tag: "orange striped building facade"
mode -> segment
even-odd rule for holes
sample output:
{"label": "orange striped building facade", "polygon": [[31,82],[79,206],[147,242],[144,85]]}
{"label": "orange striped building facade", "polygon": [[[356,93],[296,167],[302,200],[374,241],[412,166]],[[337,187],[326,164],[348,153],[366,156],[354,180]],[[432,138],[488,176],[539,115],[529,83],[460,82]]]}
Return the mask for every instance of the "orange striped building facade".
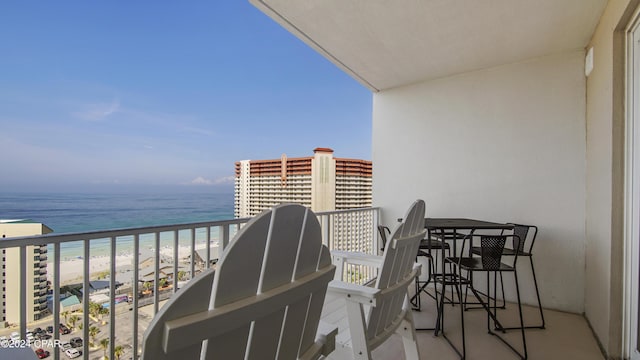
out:
{"label": "orange striped building facade", "polygon": [[287,158],[284,154],[280,159],[262,160],[243,160],[235,163],[235,218],[250,217],[277,204],[290,202],[302,204],[317,212],[368,207],[372,206],[372,162],[367,160],[340,158],[333,157],[333,150],[328,148],[316,148],[312,157]]}

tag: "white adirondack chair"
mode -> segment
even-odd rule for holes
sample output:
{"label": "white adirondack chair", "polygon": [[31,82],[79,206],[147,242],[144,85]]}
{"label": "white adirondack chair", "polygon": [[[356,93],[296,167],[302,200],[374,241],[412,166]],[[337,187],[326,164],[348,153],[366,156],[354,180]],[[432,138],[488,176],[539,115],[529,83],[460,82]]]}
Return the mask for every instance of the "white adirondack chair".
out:
{"label": "white adirondack chair", "polygon": [[318,335],[319,319],[327,287],[335,272],[328,249],[322,245],[319,221],[313,212],[299,205],[290,204],[277,206],[253,218],[239,232],[222,255],[215,270],[205,271],[177,292],[153,319],[143,338],[143,360],[181,359],[316,359],[333,351],[336,330]]}
{"label": "white adirondack chair", "polygon": [[[418,199],[409,209],[402,223],[393,231],[382,256],[376,256],[354,253],[333,251],[332,256],[337,267],[336,279],[330,283],[322,314],[322,321],[337,326],[336,349],[328,358],[335,359],[371,359],[371,352],[396,332],[402,337],[406,358],[418,360],[419,354],[411,308],[408,295],[408,288],[414,284],[414,278],[420,273],[420,266],[415,261],[421,239],[425,236],[424,222],[425,206],[424,201]],[[378,267],[379,271],[375,287],[360,286],[340,281],[346,264],[357,264]]]}

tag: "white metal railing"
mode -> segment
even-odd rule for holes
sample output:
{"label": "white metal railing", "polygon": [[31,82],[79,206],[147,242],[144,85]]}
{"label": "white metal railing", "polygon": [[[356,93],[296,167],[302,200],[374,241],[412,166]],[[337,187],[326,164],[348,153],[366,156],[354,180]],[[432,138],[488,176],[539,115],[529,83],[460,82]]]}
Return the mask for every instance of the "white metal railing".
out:
{"label": "white metal railing", "polygon": [[[114,352],[122,337],[122,322],[130,321],[130,330],[124,358],[137,357],[133,354],[139,354],[139,343],[144,329],[139,328],[140,306],[153,304],[152,314],[157,314],[161,301],[179,290],[180,273],[189,278],[200,271],[211,267],[217,257],[211,253],[214,248],[222,250],[228,245],[233,236],[249,218],[217,221],[63,234],[52,234],[4,239],[0,240],[0,249],[19,248],[20,264],[20,309],[19,332],[21,339],[26,339],[27,326],[53,325],[53,338],[50,344],[59,344],[60,337],[59,328],[61,313],[61,269],[63,251],[70,245],[81,244],[82,271],[82,318],[83,358],[88,359],[91,350],[89,344],[91,323],[89,314],[93,311],[90,307],[90,291],[91,278],[97,271],[91,267],[92,252],[97,246],[108,247],[109,264],[107,269],[101,272],[108,274],[108,316],[108,348],[106,353],[110,359],[114,359]],[[379,208],[358,209],[322,212],[317,213],[322,227],[323,242],[331,249],[358,251],[377,255],[379,246],[376,230],[380,214]],[[27,289],[26,280],[31,269],[27,269],[27,247],[47,245],[50,249],[39,257],[49,260],[54,272],[48,275],[53,293],[51,308],[52,315],[34,324],[27,320],[27,303],[27,291],[37,291],[40,295],[42,290]],[[123,250],[130,253],[130,289],[126,290],[129,301],[124,304],[116,304],[117,295],[123,292],[123,288],[117,289],[118,272],[116,258]],[[141,288],[140,259],[141,244],[152,247],[153,279],[153,289]],[[172,251],[171,259],[165,263],[172,265],[172,275],[167,287],[160,288],[161,249]],[[370,269],[353,267],[344,272],[350,276],[345,281],[365,283],[376,277],[376,272]],[[184,255],[179,253],[181,249],[186,250],[189,261],[187,271],[180,271],[179,264]],[[52,359],[60,360],[60,346],[54,346],[51,350]],[[124,313],[131,313],[130,320],[116,317]],[[200,258],[196,250],[204,251],[204,258]],[[141,294],[151,292],[149,296],[141,298]],[[117,324],[119,337],[115,336]]]}
{"label": "white metal railing", "polygon": [[[317,213],[322,226],[323,242],[328,246],[330,250],[338,250],[362,252],[368,254],[377,255],[379,247],[377,232],[377,227],[379,220],[380,213],[379,208],[361,208]],[[367,283],[374,279],[377,275],[377,270],[370,267],[360,265],[348,264],[346,269],[343,270],[343,281],[361,284]]]}

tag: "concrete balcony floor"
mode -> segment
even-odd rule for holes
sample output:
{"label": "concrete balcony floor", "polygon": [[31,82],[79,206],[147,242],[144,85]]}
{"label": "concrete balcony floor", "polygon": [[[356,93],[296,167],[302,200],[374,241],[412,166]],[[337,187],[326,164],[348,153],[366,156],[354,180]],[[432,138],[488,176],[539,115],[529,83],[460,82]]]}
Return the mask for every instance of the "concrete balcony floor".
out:
{"label": "concrete balcony floor", "polygon": [[[545,310],[546,329],[526,329],[526,336],[529,359],[535,360],[562,359],[571,358],[585,360],[603,360],[603,356],[585,318],[581,315],[549,310]],[[483,309],[467,310],[464,315],[467,344],[467,360],[483,360],[520,359],[517,355],[493,335],[488,334],[486,313]],[[435,337],[433,331],[417,331],[421,359],[455,360],[460,358],[442,336]],[[445,305],[445,331],[449,339],[461,350],[461,337],[460,310],[459,306]],[[413,311],[416,328],[435,326],[436,308],[434,300],[423,294],[421,311]],[[374,351],[372,355],[374,359],[405,359],[401,340],[397,335]],[[507,309],[498,311],[498,316],[504,326],[516,326],[519,322],[518,317],[517,304],[507,303]],[[523,306],[525,325],[539,321],[539,315],[536,307]],[[522,348],[520,330],[510,330],[504,337],[518,349]]]}

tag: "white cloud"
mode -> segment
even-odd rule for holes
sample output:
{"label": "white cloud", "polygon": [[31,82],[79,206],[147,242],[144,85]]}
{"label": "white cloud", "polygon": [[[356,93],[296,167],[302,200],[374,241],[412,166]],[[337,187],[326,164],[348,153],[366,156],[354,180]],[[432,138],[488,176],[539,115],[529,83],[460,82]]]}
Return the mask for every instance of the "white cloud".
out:
{"label": "white cloud", "polygon": [[192,185],[213,185],[214,183],[214,181],[205,178],[201,176],[199,176],[192,180],[189,184]]}
{"label": "white cloud", "polygon": [[184,126],[183,128],[182,126],[182,130],[186,132],[189,132],[205,136],[212,136],[215,134],[214,132],[207,129],[200,128],[188,126]]}
{"label": "white cloud", "polygon": [[114,113],[118,112],[121,108],[120,103],[116,98],[109,104],[90,104],[85,106],[85,110],[77,112],[71,113],[76,117],[84,120],[91,121],[100,121],[106,118]]}
{"label": "white cloud", "polygon": [[201,176],[199,176],[188,182],[183,184],[188,185],[194,185],[199,186],[204,185],[202,186],[216,185],[233,184],[235,178],[234,176],[230,176],[222,177],[214,179],[215,180],[205,178]]}
{"label": "white cloud", "polygon": [[230,176],[218,178],[215,180],[215,184],[230,184],[234,183],[235,179],[235,176],[232,175]]}

